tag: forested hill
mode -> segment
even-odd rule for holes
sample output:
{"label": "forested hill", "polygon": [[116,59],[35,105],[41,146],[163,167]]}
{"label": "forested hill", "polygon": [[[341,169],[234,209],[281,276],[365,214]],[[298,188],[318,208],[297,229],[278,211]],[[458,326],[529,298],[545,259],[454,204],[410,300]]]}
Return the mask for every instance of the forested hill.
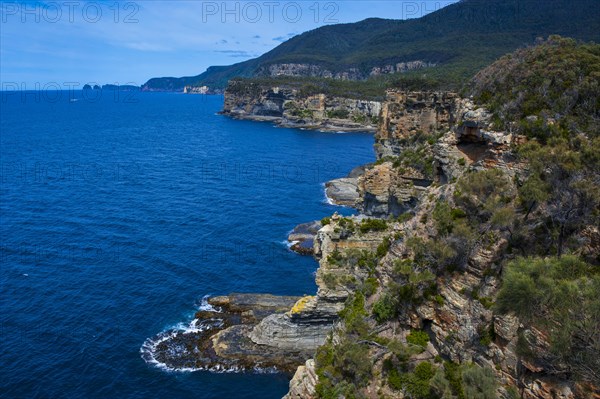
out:
{"label": "forested hill", "polygon": [[597,0],[463,0],[420,18],[411,20],[394,20],[371,18],[357,23],[329,25],[298,35],[258,58],[229,66],[214,66],[198,76],[178,78],[152,78],[144,86],[145,90],[182,90],[185,85],[207,85],[212,88],[224,88],[230,78],[282,75],[363,79],[376,75],[425,69],[431,74],[451,78],[466,78],[504,54],[524,45],[532,44],[536,38],[556,34],[586,41],[600,41],[600,8]]}

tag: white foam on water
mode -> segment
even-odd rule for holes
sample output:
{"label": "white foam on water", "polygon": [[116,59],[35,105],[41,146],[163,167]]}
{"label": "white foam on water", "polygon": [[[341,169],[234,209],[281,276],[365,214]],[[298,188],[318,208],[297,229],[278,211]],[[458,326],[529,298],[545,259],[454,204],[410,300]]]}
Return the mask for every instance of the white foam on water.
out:
{"label": "white foam on water", "polygon": [[[173,368],[155,358],[156,351],[159,345],[164,342],[174,338],[180,334],[199,333],[217,327],[222,327],[223,321],[217,318],[208,320],[203,320],[195,318],[188,323],[181,322],[167,328],[155,336],[145,340],[140,349],[140,353],[142,358],[146,363],[165,371],[189,372],[205,369],[203,368]],[[198,307],[200,311],[214,312],[216,316],[223,311],[214,307],[208,303],[209,295],[205,295],[202,299]]]}
{"label": "white foam on water", "polygon": [[323,194],[324,198],[322,202],[330,205],[337,206],[333,201],[332,199],[327,196],[326,185],[326,183],[321,183],[321,186],[323,190]]}
{"label": "white foam on water", "polygon": [[198,305],[198,310],[201,311],[206,311],[210,312],[221,313],[222,309],[217,308],[213,307],[208,301],[208,298],[210,298],[210,295],[206,295],[202,297],[199,307]]}
{"label": "white foam on water", "polygon": [[[167,328],[155,336],[145,340],[140,349],[140,353],[142,358],[146,363],[163,371],[170,372],[186,373],[200,371],[207,371],[215,373],[237,373],[251,371],[258,374],[267,374],[278,373],[277,369],[273,367],[256,367],[251,370],[238,366],[226,366],[222,365],[194,367],[186,367],[176,368],[159,361],[156,357],[156,352],[160,344],[174,338],[180,334],[199,333],[214,328],[219,328],[223,326],[223,320],[216,318],[207,320],[194,318],[191,322],[187,323],[181,322]],[[202,298],[197,310],[213,312],[217,315],[223,311],[214,307],[208,303],[209,296],[207,295]]]}

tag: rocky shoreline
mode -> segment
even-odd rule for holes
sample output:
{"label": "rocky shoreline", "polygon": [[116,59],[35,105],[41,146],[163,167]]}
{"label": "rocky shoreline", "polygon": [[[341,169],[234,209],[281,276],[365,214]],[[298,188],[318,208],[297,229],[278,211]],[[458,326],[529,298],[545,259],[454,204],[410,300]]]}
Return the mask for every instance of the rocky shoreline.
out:
{"label": "rocky shoreline", "polygon": [[[456,180],[467,173],[496,169],[513,179],[523,167],[512,153],[510,144],[523,139],[508,132],[494,131],[490,113],[453,93],[391,91],[381,108],[380,123],[375,145],[378,162],[354,169],[348,176],[325,183],[326,195],[333,203],[357,208],[360,216],[344,217],[335,214],[328,218],[299,225],[287,236],[293,251],[314,257],[320,262],[316,273],[317,293],[312,297],[276,297],[268,295],[234,294],[207,300],[214,310],[199,312],[196,316],[197,331],[177,333],[156,345],[156,360],[176,368],[248,370],[266,368],[294,374],[286,399],[315,399],[319,375],[314,358],[318,347],[342,340],[340,333],[346,327],[343,315],[361,293],[365,305],[372,308],[388,295],[383,289],[396,283],[397,275],[406,276],[405,286],[431,279],[430,289],[436,289],[434,296],[405,308],[394,318],[381,324],[368,325],[376,335],[368,342],[374,375],[366,389],[372,397],[399,397],[382,376],[393,355],[382,342],[397,342],[405,346],[412,331],[427,331],[428,342],[421,351],[406,356],[410,367],[423,362],[438,363],[443,361],[487,367],[502,384],[497,391],[498,397],[508,398],[510,389],[518,388],[522,399],[575,399],[578,388],[571,381],[545,373],[545,362],[525,361],[517,352],[524,335],[540,354],[548,353],[546,339],[541,331],[524,327],[514,316],[494,313],[490,303],[500,287],[498,259],[507,246],[507,231],[500,231],[494,242],[470,253],[463,269],[439,276],[407,268],[414,251],[406,238],[424,240],[435,236],[435,228],[431,217],[440,201],[455,198]],[[264,107],[269,97],[281,92],[274,89],[260,92],[260,100],[246,103]],[[227,115],[239,117],[232,109],[230,96]],[[263,120],[275,120],[279,117],[251,116]],[[455,218],[467,217],[455,211]]]}
{"label": "rocky shoreline", "polygon": [[313,249],[314,245],[314,241],[318,232],[322,227],[322,223],[319,221],[314,221],[312,222],[304,223],[296,226],[288,236],[288,241],[290,244],[290,249],[302,255],[313,255],[314,253]]}
{"label": "rocky shoreline", "polygon": [[299,89],[290,87],[277,87],[263,86],[256,83],[248,84],[237,81],[231,81],[225,93],[223,115],[238,119],[272,123],[281,127],[323,131],[328,132],[376,132],[382,104],[377,101],[371,101],[329,96],[322,94],[311,95],[303,94]]}
{"label": "rocky shoreline", "polygon": [[346,121],[339,121],[327,119],[319,121],[300,119],[290,119],[282,117],[264,116],[240,113],[232,113],[226,114],[234,119],[258,122],[268,122],[282,128],[295,128],[305,130],[313,130],[332,133],[345,133],[358,132],[373,133],[377,130],[376,126],[357,123],[353,123]]}
{"label": "rocky shoreline", "polygon": [[280,349],[274,346],[265,347],[252,341],[249,337],[253,328],[266,318],[275,315],[283,315],[302,297],[286,296],[277,296],[266,294],[230,294],[230,295],[207,298],[207,305],[197,312],[188,330],[170,332],[165,338],[158,337],[152,349],[152,355],[154,362],[168,369],[179,370],[244,371],[272,369],[292,373],[300,363],[311,357],[312,352],[300,347],[296,350]]}

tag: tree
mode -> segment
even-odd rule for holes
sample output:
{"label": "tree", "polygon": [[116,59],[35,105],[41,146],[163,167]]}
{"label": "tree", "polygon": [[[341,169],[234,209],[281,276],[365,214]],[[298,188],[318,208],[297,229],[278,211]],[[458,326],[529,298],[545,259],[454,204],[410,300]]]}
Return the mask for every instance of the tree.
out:
{"label": "tree", "polygon": [[529,175],[519,190],[521,201],[528,208],[527,216],[533,210],[538,210],[536,221],[541,221],[546,237],[546,253],[554,253],[560,257],[565,251],[569,238],[588,225],[598,225],[600,212],[600,138],[589,140],[582,137],[569,143],[565,140],[556,140],[543,147],[535,142],[528,145],[519,152],[529,162]]}
{"label": "tree", "polygon": [[[560,258],[520,258],[508,264],[501,289],[496,300],[497,310],[504,313],[513,312],[525,323],[548,332],[550,344],[550,361],[556,365],[557,372],[572,372],[578,379],[600,385],[600,296],[600,268],[589,264],[571,255],[566,255]],[[566,371],[562,365],[566,365]]]}
{"label": "tree", "polygon": [[464,394],[466,399],[496,399],[496,390],[497,386],[494,371],[486,367],[472,366],[463,370],[462,377],[464,388]]}

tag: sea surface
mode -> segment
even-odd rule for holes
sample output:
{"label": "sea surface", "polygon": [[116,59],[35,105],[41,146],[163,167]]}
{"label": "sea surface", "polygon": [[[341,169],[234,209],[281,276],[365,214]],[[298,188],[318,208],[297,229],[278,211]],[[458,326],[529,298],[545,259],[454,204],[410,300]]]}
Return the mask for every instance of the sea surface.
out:
{"label": "sea surface", "polygon": [[315,260],[290,252],[285,242],[287,233],[297,224],[331,215],[335,210],[348,214],[353,210],[329,205],[324,198],[323,182],[346,174],[354,167],[374,160],[372,135],[364,133],[339,134],[278,128],[266,123],[231,120],[217,114],[222,105],[223,97],[166,93],[110,93],[84,97],[82,92],[28,93],[0,93],[0,250],[0,398],[280,398],[287,390],[289,376],[270,373],[171,372],[143,361],[143,342],[159,333],[189,323],[205,296],[241,292],[262,292],[299,295],[315,293]]}

